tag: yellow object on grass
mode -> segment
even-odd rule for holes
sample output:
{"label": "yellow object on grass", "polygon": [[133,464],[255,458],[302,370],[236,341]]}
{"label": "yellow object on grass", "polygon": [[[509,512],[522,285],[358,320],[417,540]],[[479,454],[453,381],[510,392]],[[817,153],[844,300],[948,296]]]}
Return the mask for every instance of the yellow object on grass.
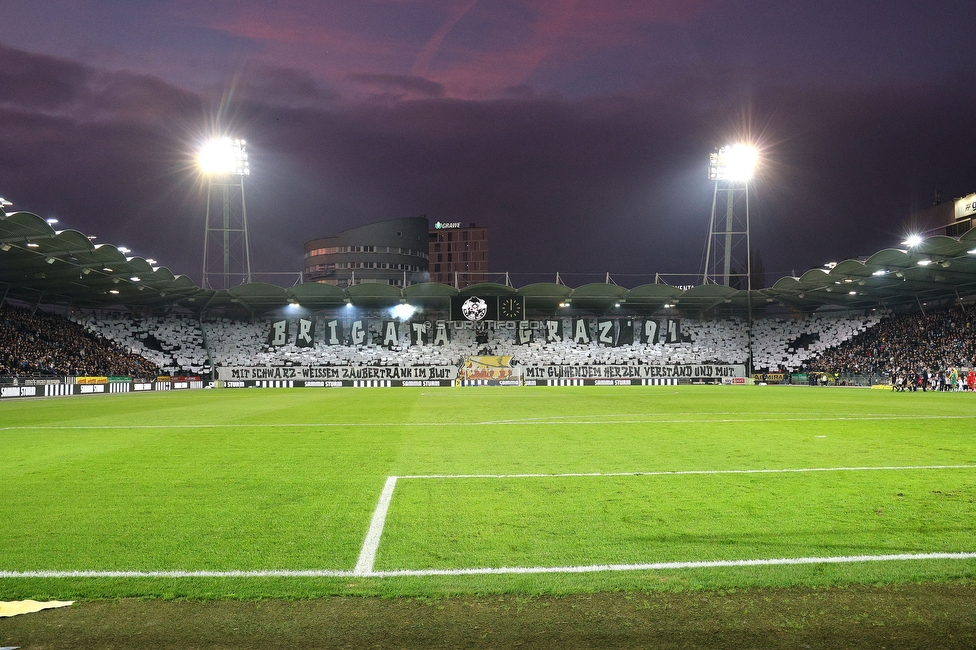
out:
{"label": "yellow object on grass", "polygon": [[46,609],[65,607],[72,605],[74,601],[50,601],[42,602],[31,600],[23,601],[0,601],[0,617],[10,617],[22,614],[32,613]]}

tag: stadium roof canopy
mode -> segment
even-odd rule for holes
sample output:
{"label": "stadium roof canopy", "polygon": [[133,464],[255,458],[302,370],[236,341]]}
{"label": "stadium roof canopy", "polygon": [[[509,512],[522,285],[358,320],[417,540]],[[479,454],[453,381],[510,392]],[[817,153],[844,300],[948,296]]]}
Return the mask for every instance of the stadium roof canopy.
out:
{"label": "stadium roof canopy", "polygon": [[182,306],[195,311],[223,309],[259,314],[296,304],[312,311],[350,305],[366,308],[383,308],[406,302],[422,308],[447,308],[454,295],[524,295],[527,309],[554,312],[564,306],[576,311],[611,313],[618,308],[646,316],[666,307],[690,316],[713,310],[740,314],[776,303],[808,313],[827,306],[856,310],[954,300],[976,293],[976,228],[959,237],[931,236],[911,249],[885,249],[866,258],[845,260],[829,268],[812,269],[800,276],[779,278],[771,287],[750,292],[713,284],[683,290],[664,284],[647,284],[630,289],[607,283],[587,284],[574,289],[561,284],[535,283],[518,289],[502,284],[484,283],[460,289],[437,283],[416,284],[402,289],[384,284],[360,284],[344,289],[315,282],[286,288],[257,282],[225,290],[211,290],[196,286],[187,276],[177,275],[140,257],[128,257],[114,245],[95,245],[86,235],[74,230],[55,231],[43,218],[27,212],[0,213],[0,295],[38,304],[63,304],[86,308]]}

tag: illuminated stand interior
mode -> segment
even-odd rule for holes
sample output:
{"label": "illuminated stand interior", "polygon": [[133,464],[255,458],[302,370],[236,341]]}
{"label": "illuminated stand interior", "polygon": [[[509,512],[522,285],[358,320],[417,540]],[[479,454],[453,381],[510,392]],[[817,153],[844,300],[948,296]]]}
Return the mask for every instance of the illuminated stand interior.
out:
{"label": "illuminated stand interior", "polygon": [[[200,150],[199,161],[201,169],[208,179],[206,222],[204,246],[202,287],[209,289],[225,289],[252,282],[250,251],[244,192],[244,177],[250,175],[245,140],[226,137],[209,142]],[[216,201],[221,206],[219,210],[210,210]]]}
{"label": "illuminated stand interior", "polygon": [[751,290],[751,274],[749,216],[749,183],[753,177],[757,156],[756,148],[740,144],[720,148],[710,154],[709,177],[715,184],[705,259],[703,284],[718,284],[744,290]]}

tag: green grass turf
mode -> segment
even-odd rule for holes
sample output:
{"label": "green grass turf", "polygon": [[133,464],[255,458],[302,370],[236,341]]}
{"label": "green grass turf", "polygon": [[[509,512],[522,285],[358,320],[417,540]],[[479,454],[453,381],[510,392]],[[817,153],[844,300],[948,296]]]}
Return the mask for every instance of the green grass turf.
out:
{"label": "green grass turf", "polygon": [[[712,387],[226,390],[9,401],[0,404],[0,570],[160,570],[353,569],[385,478],[390,475],[612,472],[867,466],[976,465],[976,397],[964,394],[909,394],[847,389]],[[376,570],[567,565],[963,551],[976,551],[976,469],[839,473],[489,479],[399,479],[376,561]],[[0,598],[90,598],[124,596],[297,597],[351,593],[424,596],[476,592],[567,593],[591,591],[810,585],[955,579],[976,577],[976,560],[941,560],[862,564],[696,569],[618,573],[374,578],[0,579]]]}

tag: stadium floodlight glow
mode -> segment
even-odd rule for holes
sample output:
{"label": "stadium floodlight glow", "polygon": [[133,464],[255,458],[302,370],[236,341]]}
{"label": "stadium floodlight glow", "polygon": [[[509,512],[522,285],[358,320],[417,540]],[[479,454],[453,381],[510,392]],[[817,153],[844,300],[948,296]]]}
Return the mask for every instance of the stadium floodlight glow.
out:
{"label": "stadium floodlight glow", "polygon": [[1,208],[13,205],[12,204],[11,202],[7,200],[2,197],[0,197],[0,208]]}
{"label": "stadium floodlight glow", "polygon": [[131,250],[124,246],[120,246],[116,248],[119,252],[125,254],[131,252]]}
{"label": "stadium floodlight glow", "polygon": [[401,321],[405,321],[409,319],[417,312],[417,308],[407,303],[401,303],[391,308],[390,312],[393,317]]}
{"label": "stadium floodlight glow", "polygon": [[747,182],[753,179],[758,159],[758,150],[753,146],[746,144],[740,143],[719,148],[710,154],[709,169],[709,180],[718,181]]}
{"label": "stadium floodlight glow", "polygon": [[201,170],[206,174],[222,175],[231,174],[242,176],[250,175],[245,140],[223,137],[206,142],[198,152],[198,160]]}
{"label": "stadium floodlight glow", "polygon": [[853,291],[853,290],[849,292],[849,295],[857,295],[857,291]]}
{"label": "stadium floodlight glow", "polygon": [[46,219],[46,223],[50,225],[53,225],[59,223],[59,220],[55,218],[48,218],[50,219]]}
{"label": "stadium floodlight glow", "polygon": [[976,255],[976,248],[967,251],[968,254],[971,254]]}
{"label": "stadium floodlight glow", "polygon": [[885,269],[881,269],[872,273],[873,276],[883,276],[887,274],[887,272]]}
{"label": "stadium floodlight glow", "polygon": [[913,248],[917,246],[922,243],[923,239],[920,235],[914,234],[907,237],[902,243],[904,245]]}
{"label": "stadium floodlight glow", "polygon": [[[221,136],[204,143],[197,152],[197,161],[201,172],[207,182],[207,204],[205,222],[202,287],[209,289],[228,289],[238,284],[248,284],[252,282],[250,247],[244,193],[244,178],[250,174],[246,143],[244,139]],[[219,207],[216,211],[211,210],[216,202]]]}
{"label": "stadium floodlight glow", "polygon": [[157,261],[153,259],[149,258],[148,258],[145,260],[148,264],[153,265],[157,264]]}
{"label": "stadium floodlight glow", "polygon": [[929,259],[923,259],[918,262],[919,267],[920,266],[926,266],[930,265],[934,262],[933,261]]}
{"label": "stadium floodlight glow", "polygon": [[31,242],[28,242],[26,245],[31,248],[39,248],[39,244]]}

